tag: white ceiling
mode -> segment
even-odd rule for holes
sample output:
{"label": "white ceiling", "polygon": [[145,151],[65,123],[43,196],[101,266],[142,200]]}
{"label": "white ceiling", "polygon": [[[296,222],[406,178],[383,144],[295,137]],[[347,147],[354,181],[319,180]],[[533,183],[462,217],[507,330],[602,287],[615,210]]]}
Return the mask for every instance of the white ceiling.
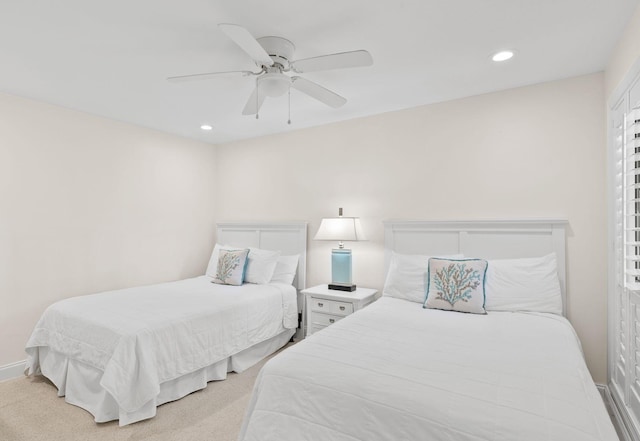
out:
{"label": "white ceiling", "polygon": [[[296,129],[604,70],[612,49],[639,0],[314,0],[122,0],[100,1],[74,0],[0,0],[0,91],[7,92],[212,143],[219,143]],[[287,126],[287,97],[267,99],[258,119],[240,114],[254,86],[254,77],[221,77],[210,81],[173,84],[166,81],[167,76],[227,70],[256,70],[250,58],[217,28],[217,23],[235,23],[244,26],[256,37],[275,35],[290,39],[296,46],[295,59],[366,48],[374,58],[374,66],[304,74],[305,78],[319,83],[349,99],[345,106],[335,110],[294,90],[291,94],[292,126]],[[515,58],[500,65],[489,60],[492,53],[508,47],[518,52]],[[204,132],[198,127],[205,122],[215,126],[211,132]]]}

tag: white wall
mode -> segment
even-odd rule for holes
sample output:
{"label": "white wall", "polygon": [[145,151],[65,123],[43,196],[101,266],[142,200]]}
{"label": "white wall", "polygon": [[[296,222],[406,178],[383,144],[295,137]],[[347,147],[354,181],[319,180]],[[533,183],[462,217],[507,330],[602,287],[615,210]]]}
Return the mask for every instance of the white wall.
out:
{"label": "white wall", "polygon": [[606,261],[604,79],[601,73],[353,120],[295,132],[218,146],[217,220],[278,220],[297,219],[309,221],[308,285],[326,283],[330,278],[330,249],[334,244],[311,241],[322,217],[337,215],[337,207],[344,207],[346,216],[360,216],[370,241],[350,244],[354,254],[354,283],[381,289],[383,284],[383,219],[479,219],[544,217],[568,217],[568,258],[569,317],[582,340],[588,365],[596,382],[606,382]]}
{"label": "white wall", "polygon": [[24,359],[23,346],[44,307],[63,297],[193,276],[203,273],[211,249],[215,221],[242,220],[304,220],[309,222],[308,286],[329,281],[330,243],[311,241],[322,217],[336,215],[338,207],[344,207],[346,215],[360,216],[370,241],[353,244],[355,283],[381,289],[384,280],[382,219],[458,219],[552,217],[565,216],[569,219],[568,258],[569,317],[580,335],[591,372],[598,383],[606,379],[606,277],[604,79],[601,73],[370,117],[215,147],[13,96],[0,95],[0,330],[0,366]]}
{"label": "white wall", "polygon": [[215,147],[142,128],[22,98],[0,94],[0,331],[0,366],[25,359],[24,346],[39,316],[48,305],[61,298],[123,287],[178,279],[203,274],[214,241],[215,225]]}
{"label": "white wall", "polygon": [[638,6],[629,21],[621,37],[617,43],[611,55],[606,69],[605,78],[606,85],[605,90],[605,97],[608,99],[617,86],[618,86],[634,63],[640,58],[640,6]]}

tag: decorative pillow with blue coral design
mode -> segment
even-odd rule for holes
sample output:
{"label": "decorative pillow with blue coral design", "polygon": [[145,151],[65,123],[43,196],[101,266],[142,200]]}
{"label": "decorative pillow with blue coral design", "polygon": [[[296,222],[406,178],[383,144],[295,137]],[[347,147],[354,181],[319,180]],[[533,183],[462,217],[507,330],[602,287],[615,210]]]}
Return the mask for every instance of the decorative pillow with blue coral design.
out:
{"label": "decorative pillow with blue coral design", "polygon": [[484,306],[485,302],[485,296],[484,283],[486,270],[488,264],[486,260],[478,259],[465,259],[461,260],[430,258],[428,266],[428,280],[426,297],[423,307],[426,308],[448,310],[467,313],[486,314]]}
{"label": "decorative pillow with blue coral design", "polygon": [[247,259],[249,251],[248,249],[236,250],[230,250],[220,249],[217,264],[217,270],[213,282],[218,284],[237,285],[242,285],[245,274]]}

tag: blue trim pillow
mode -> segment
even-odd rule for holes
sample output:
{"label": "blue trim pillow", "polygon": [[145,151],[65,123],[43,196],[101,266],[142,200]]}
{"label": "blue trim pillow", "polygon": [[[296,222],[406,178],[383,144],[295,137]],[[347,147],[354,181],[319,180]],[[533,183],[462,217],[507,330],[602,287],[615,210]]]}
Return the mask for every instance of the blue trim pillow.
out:
{"label": "blue trim pillow", "polygon": [[217,264],[216,273],[213,282],[217,284],[238,285],[242,285],[245,275],[249,251],[248,249],[234,250],[220,249]]}
{"label": "blue trim pillow", "polygon": [[459,260],[449,259],[430,258],[428,266],[428,277],[426,299],[422,307],[426,308],[448,310],[467,313],[486,314],[484,306],[485,302],[485,292],[484,285],[486,270],[488,264],[486,260],[478,259],[463,259]]}

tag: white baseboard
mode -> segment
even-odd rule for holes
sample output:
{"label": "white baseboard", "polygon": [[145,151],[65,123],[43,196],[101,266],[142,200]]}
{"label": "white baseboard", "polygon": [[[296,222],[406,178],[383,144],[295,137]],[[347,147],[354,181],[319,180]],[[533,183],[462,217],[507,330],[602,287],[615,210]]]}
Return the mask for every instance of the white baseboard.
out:
{"label": "white baseboard", "polygon": [[621,441],[640,441],[640,437],[633,428],[631,421],[624,408],[619,405],[612,395],[610,390],[607,385],[596,384],[597,387],[604,401],[608,411],[612,417],[614,425],[619,429],[619,433],[622,437]]}
{"label": "white baseboard", "polygon": [[0,366],[0,382],[19,377],[24,375],[24,371],[26,363],[26,359],[21,361],[17,362],[3,366]]}

